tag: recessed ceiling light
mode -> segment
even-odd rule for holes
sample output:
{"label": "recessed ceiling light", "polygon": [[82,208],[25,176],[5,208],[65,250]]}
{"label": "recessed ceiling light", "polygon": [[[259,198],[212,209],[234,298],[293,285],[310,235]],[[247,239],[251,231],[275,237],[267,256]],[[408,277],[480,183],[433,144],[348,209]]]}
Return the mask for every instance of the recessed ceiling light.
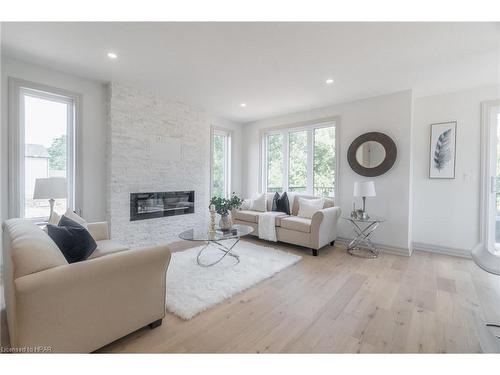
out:
{"label": "recessed ceiling light", "polygon": [[118,57],[116,53],[110,52],[107,53],[108,58],[113,59],[117,59],[117,57]]}
{"label": "recessed ceiling light", "polygon": [[243,108],[247,106],[247,104],[246,103],[242,103],[241,102],[240,107],[244,107]]}
{"label": "recessed ceiling light", "polygon": [[334,80],[330,78],[331,79],[327,79],[326,82],[325,80],[326,84],[330,85],[333,84]]}

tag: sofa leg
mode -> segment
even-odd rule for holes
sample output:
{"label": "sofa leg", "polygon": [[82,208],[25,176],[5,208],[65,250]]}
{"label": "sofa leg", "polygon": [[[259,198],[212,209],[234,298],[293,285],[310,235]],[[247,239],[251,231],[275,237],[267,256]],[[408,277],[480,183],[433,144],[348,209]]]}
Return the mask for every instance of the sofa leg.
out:
{"label": "sofa leg", "polygon": [[149,324],[148,325],[149,328],[152,329],[156,328],[162,325],[162,319],[159,319]]}
{"label": "sofa leg", "polygon": [[330,242],[330,246],[334,246],[335,242],[335,240]]}
{"label": "sofa leg", "polygon": [[316,249],[311,249],[312,251],[312,255],[314,256],[318,256],[318,250]]}

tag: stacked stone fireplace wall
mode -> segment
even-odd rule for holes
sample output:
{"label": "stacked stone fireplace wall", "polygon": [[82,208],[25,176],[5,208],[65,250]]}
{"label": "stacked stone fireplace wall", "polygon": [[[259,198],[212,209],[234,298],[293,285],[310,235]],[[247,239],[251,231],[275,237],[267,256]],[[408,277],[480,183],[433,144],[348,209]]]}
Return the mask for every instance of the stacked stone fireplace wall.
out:
{"label": "stacked stone fireplace wall", "polygon": [[[137,89],[111,83],[108,89],[108,98],[107,213],[112,238],[131,246],[139,246],[172,242],[178,240],[178,233],[193,226],[206,225],[209,197],[210,123],[209,116],[204,112],[185,104],[164,99]],[[136,221],[130,221],[130,193],[145,192],[195,190],[195,214],[159,218]]]}

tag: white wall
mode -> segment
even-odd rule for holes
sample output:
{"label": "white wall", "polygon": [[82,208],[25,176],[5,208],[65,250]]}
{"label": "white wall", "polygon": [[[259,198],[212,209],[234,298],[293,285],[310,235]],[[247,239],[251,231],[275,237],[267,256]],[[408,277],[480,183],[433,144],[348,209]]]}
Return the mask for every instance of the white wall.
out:
{"label": "white wall", "polygon": [[[353,200],[352,193],[354,181],[374,180],[378,197],[367,200],[367,212],[387,218],[387,222],[381,226],[374,237],[374,241],[385,246],[386,248],[408,253],[410,238],[410,209],[411,151],[412,93],[410,90],[392,94],[301,112],[244,125],[243,131],[244,147],[243,169],[245,173],[243,177],[244,196],[248,196],[260,190],[260,134],[262,129],[332,117],[339,117],[338,135],[341,139],[338,152],[339,174],[339,196],[335,199],[345,214],[350,214]],[[347,163],[347,150],[351,142],[358,136],[368,131],[380,131],[392,137],[398,148],[398,157],[392,169],[384,175],[373,178],[366,178],[353,172]],[[351,230],[345,221],[341,220],[339,229],[341,238],[351,236]],[[358,201],[358,208],[362,202]]]}
{"label": "white wall", "polygon": [[[480,102],[500,98],[500,87],[491,86],[440,95],[417,98],[414,102],[414,122],[412,144],[414,149],[413,192],[414,201],[413,218],[413,239],[416,248],[434,248],[451,254],[466,255],[479,241],[480,152]],[[451,180],[429,179],[430,124],[446,121],[457,121],[456,178]]]}
{"label": "white wall", "polygon": [[2,93],[1,152],[1,184],[0,188],[2,200],[3,216],[7,218],[7,199],[8,153],[7,141],[8,119],[7,115],[8,77],[13,77],[54,87],[74,92],[82,95],[82,127],[80,143],[82,147],[82,204],[83,216],[89,221],[105,220],[105,188],[106,184],[105,165],[106,120],[105,103],[105,86],[101,83],[66,74],[3,56],[2,63]]}

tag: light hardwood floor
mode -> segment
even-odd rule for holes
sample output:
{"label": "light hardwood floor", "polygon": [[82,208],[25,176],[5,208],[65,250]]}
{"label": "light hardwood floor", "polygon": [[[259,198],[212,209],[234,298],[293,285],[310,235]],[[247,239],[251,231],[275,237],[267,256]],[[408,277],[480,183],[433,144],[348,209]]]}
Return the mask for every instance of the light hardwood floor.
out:
{"label": "light hardwood floor", "polygon": [[484,321],[500,321],[500,278],[480,270],[471,260],[420,252],[416,252],[410,258],[382,253],[379,259],[371,260],[352,257],[339,247],[325,247],[316,258],[298,247],[279,244],[282,249],[303,255],[302,261],[269,279],[188,321],[184,321],[168,313],[161,326],[155,329],[143,328],[103,348],[98,352],[197,353],[333,353],[337,352],[358,353],[428,352],[432,353],[481,352],[484,348],[480,344]]}

